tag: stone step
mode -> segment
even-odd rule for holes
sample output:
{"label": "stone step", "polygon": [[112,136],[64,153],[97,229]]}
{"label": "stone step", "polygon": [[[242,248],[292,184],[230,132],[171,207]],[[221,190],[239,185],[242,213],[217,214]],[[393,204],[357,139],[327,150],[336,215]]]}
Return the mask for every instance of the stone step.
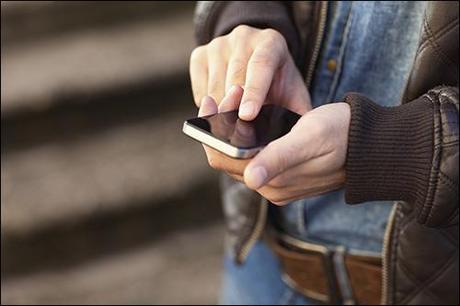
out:
{"label": "stone step", "polygon": [[167,18],[172,15],[193,9],[194,3],[190,1],[131,1],[127,2],[119,1],[36,1],[1,1],[2,37],[6,37],[10,43],[19,45],[27,41],[42,40],[48,37],[67,35],[71,32],[82,31],[91,31],[95,28],[101,28],[145,20],[160,18]]}
{"label": "stone step", "polygon": [[192,10],[189,9],[166,17],[159,17],[121,24],[114,24],[109,27],[96,27],[88,31],[79,31],[60,36],[56,35],[39,40],[27,41],[18,45],[8,40],[13,35],[4,35],[2,26],[1,105],[1,118],[24,112],[45,112],[62,102],[75,101],[74,96],[84,96],[89,97],[121,88],[127,89],[143,84],[153,84],[176,78],[187,73],[188,58],[193,46]]}
{"label": "stone step", "polygon": [[192,101],[188,80],[184,77],[169,84],[171,88],[151,88],[150,94],[115,93],[83,102],[76,102],[70,107],[66,104],[49,112],[9,117],[2,121],[1,181],[2,279],[69,267],[132,248],[136,248],[156,240],[165,233],[192,228],[221,219],[217,173],[209,168],[201,146],[183,135],[181,131],[183,120],[196,115],[196,109]]}
{"label": "stone step", "polygon": [[220,210],[217,173],[209,169],[201,146],[181,134],[183,120],[195,115],[187,73],[188,57],[193,46],[192,2],[177,10],[168,2],[136,2],[129,11],[97,2],[83,1],[66,5],[60,2],[22,3],[2,3],[1,128],[1,238],[2,304],[116,303],[121,304],[145,303],[208,304],[217,302],[222,252],[222,218]]}
{"label": "stone step", "polygon": [[[6,141],[2,143],[1,166],[1,227],[7,233],[26,234],[53,223],[65,220],[80,219],[97,213],[128,208],[135,208],[136,204],[149,201],[153,204],[164,199],[179,195],[193,186],[209,179],[216,179],[216,173],[209,169],[201,146],[181,133],[183,121],[187,118],[195,116],[196,111],[189,93],[155,97],[145,97],[152,107],[146,108],[137,105],[135,101],[126,101],[124,109],[91,113],[85,112],[79,117],[67,117],[58,113],[54,119],[47,118],[48,132],[56,131],[57,137],[14,150],[14,136],[19,138],[21,143],[27,142],[27,136],[8,134],[8,124],[2,137]],[[42,125],[41,120],[27,128],[28,123],[19,119],[23,134],[31,133],[30,138],[34,138],[34,128]],[[126,123],[112,126],[110,121],[118,122],[121,117]],[[130,107],[137,111],[130,114]],[[161,106],[166,100],[169,106]],[[72,110],[72,115],[80,112]],[[106,119],[108,126],[103,126]]]}
{"label": "stone step", "polygon": [[12,279],[2,279],[1,288],[1,304],[8,304],[135,304],[193,304],[200,305],[217,303],[221,280],[223,245],[223,230],[220,222],[204,226],[200,225],[185,231],[174,232],[164,236],[159,240],[140,248],[102,258],[88,262],[83,265],[69,267],[59,271],[47,271]]}

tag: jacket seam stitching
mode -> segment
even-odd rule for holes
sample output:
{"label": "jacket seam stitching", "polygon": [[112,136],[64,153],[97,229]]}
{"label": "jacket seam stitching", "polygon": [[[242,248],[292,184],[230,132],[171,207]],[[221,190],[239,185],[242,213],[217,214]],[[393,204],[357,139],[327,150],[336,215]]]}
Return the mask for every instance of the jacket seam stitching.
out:
{"label": "jacket seam stitching", "polygon": [[[446,64],[450,66],[450,65],[454,65],[455,67],[455,62],[448,56],[444,53],[434,37],[433,32],[430,27],[427,20],[425,18],[424,26],[427,32],[428,33],[427,38],[434,51],[439,54],[439,58]],[[444,61],[447,60],[448,62]]]}
{"label": "jacket seam stitching", "polygon": [[[433,33],[433,38],[437,40],[438,40],[448,33],[457,25],[458,25],[458,19],[454,19],[442,28]],[[420,53],[430,45],[429,43],[430,41],[427,34],[427,38],[424,41],[420,46],[418,52],[417,50],[417,55]]]}
{"label": "jacket seam stitching", "polygon": [[457,206],[454,210],[454,211],[451,216],[450,216],[446,222],[447,225],[450,225],[450,221],[451,223],[453,219],[454,220],[459,214],[459,211]]}
{"label": "jacket seam stitching", "polygon": [[[452,238],[450,233],[446,232],[444,229],[440,229],[439,231],[442,236],[450,242],[453,247],[456,248],[458,245],[458,241],[455,241],[454,238]],[[459,213],[458,212],[457,210],[457,213],[454,214],[454,216]]]}
{"label": "jacket seam stitching", "polygon": [[[421,223],[425,224],[431,215],[433,207],[433,203],[429,204],[436,196],[438,190],[439,178],[439,169],[441,160],[442,150],[442,146],[437,147],[435,146],[436,150],[433,154],[432,164],[430,173],[429,178],[429,182],[434,181],[433,190],[427,195],[422,203],[421,208],[419,215],[422,218]],[[436,126],[434,126],[433,130],[435,134],[437,133],[438,135],[434,135],[434,140],[436,140],[436,136],[438,136],[438,139],[442,139],[442,129],[440,126],[436,132]],[[434,106],[439,106],[434,100],[430,93],[424,95],[432,102]],[[434,118],[436,121],[436,115],[440,115],[440,107],[434,109],[437,113]],[[435,122],[432,123],[435,125]],[[441,121],[441,119],[438,120]]]}
{"label": "jacket seam stitching", "polygon": [[442,182],[444,183],[447,188],[449,188],[452,193],[457,194],[458,194],[458,189],[455,188],[455,183],[445,174],[441,171],[439,171],[440,177],[439,177]]}
{"label": "jacket seam stitching", "polygon": [[425,288],[430,284],[434,282],[440,277],[442,276],[445,271],[447,271],[447,269],[451,267],[452,261],[456,258],[457,252],[453,251],[451,255],[449,256],[447,261],[444,264],[440,270],[439,270],[433,275],[429,278],[424,281],[420,287],[416,288],[408,295],[401,302],[401,304],[405,304],[407,303],[422,290],[429,289]]}
{"label": "jacket seam stitching", "polygon": [[[410,280],[416,288],[412,290],[401,303],[401,304],[405,304],[405,300],[413,298],[413,296],[417,295],[418,292],[413,293],[413,291],[418,289],[420,285],[422,287],[424,282],[418,279],[410,270],[405,263],[401,261],[399,264],[399,266],[401,270]],[[440,298],[435,294],[428,289],[423,293],[425,293],[438,300],[440,300]]]}

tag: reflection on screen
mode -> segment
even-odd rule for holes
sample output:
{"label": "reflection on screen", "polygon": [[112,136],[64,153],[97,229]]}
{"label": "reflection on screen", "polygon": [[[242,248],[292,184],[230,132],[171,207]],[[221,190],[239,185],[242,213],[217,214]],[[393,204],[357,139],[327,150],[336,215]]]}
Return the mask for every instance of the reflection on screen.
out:
{"label": "reflection on screen", "polygon": [[284,108],[273,105],[264,105],[258,116],[252,121],[246,121],[239,119],[237,111],[226,112],[204,117],[191,119],[187,122],[213,135],[219,139],[240,148],[253,148],[267,145],[270,142],[288,133],[301,116]]}

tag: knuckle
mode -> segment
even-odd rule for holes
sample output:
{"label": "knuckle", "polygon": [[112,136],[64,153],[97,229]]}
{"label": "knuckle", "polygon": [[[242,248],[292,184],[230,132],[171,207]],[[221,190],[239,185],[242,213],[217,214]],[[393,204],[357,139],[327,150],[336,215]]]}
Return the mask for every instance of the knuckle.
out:
{"label": "knuckle", "polygon": [[[288,156],[292,156],[289,154],[284,154],[278,153],[276,158],[277,162],[277,169],[278,173],[283,171],[286,169],[289,162],[289,160]],[[289,149],[288,149],[289,151],[291,150]]]}
{"label": "knuckle", "polygon": [[284,47],[286,44],[286,42],[283,36],[277,31],[273,29],[265,29],[264,31],[263,29],[264,41],[268,44],[272,45],[275,47]]}
{"label": "knuckle", "polygon": [[292,154],[296,154],[296,152],[290,147],[283,147],[283,151],[281,151],[279,147],[275,146],[276,145],[272,143],[268,145],[267,146],[267,150],[272,150],[274,151],[273,158],[273,164],[275,168],[276,173],[281,173],[288,167],[290,159],[290,157],[295,156]]}
{"label": "knuckle", "polygon": [[245,25],[237,25],[239,26],[235,27],[231,33],[234,37],[238,38],[239,37],[243,37],[249,34],[251,28],[249,26]]}
{"label": "knuckle", "polygon": [[271,186],[275,188],[280,188],[285,187],[286,183],[286,179],[284,175],[285,174],[281,174],[271,180],[269,183],[269,186]]}
{"label": "knuckle", "polygon": [[251,57],[251,62],[256,65],[259,65],[270,68],[275,68],[275,59],[273,54],[271,51],[270,53],[268,49],[259,49],[258,51],[254,52],[252,59]]}
{"label": "knuckle", "polygon": [[193,62],[197,61],[201,59],[204,53],[205,49],[205,47],[203,46],[199,46],[195,48],[194,48],[192,52],[191,53],[190,57],[190,61]]}
{"label": "knuckle", "polygon": [[277,31],[273,29],[269,28],[268,29],[264,29],[262,32],[264,36],[270,39],[276,40],[282,38],[281,34]]}
{"label": "knuckle", "polygon": [[245,86],[244,90],[246,93],[249,100],[258,100],[261,98],[257,98],[262,94],[262,88],[259,87],[252,84],[249,84]]}
{"label": "knuckle", "polygon": [[209,49],[214,52],[220,52],[222,49],[224,45],[225,38],[221,36],[220,37],[214,38],[208,45]]}

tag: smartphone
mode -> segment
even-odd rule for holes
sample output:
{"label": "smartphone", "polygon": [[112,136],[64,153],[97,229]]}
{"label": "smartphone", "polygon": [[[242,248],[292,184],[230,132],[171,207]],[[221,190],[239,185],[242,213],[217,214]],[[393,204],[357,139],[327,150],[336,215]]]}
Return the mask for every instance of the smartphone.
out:
{"label": "smartphone", "polygon": [[192,138],[233,158],[240,159],[246,159],[254,156],[269,143],[289,132],[301,116],[298,114],[282,107],[268,104],[262,107],[257,117],[251,121],[245,121],[238,118],[238,110],[219,113],[208,116],[193,118],[185,121],[183,127],[183,132]]}

